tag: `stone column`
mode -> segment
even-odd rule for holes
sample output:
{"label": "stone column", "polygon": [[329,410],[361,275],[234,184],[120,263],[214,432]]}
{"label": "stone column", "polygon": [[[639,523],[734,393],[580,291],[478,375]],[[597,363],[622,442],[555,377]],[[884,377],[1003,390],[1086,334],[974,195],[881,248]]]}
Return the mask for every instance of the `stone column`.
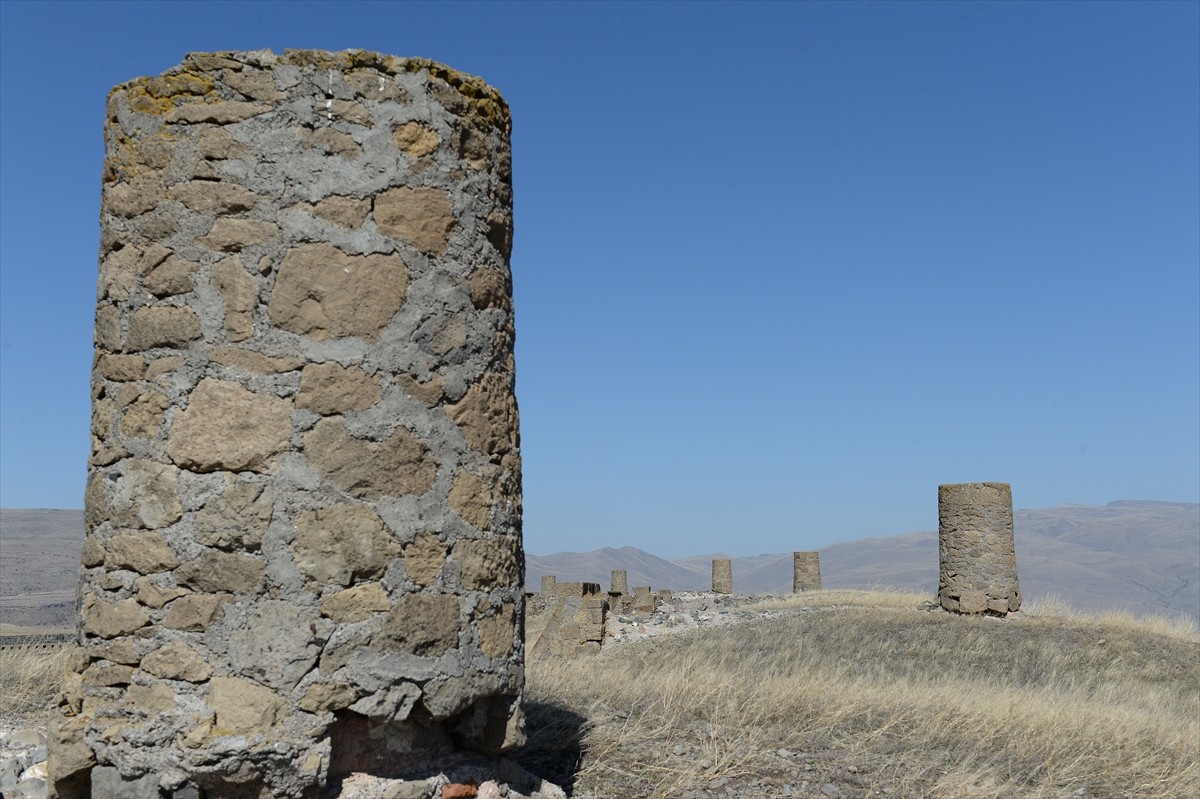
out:
{"label": "stone column", "polygon": [[557,586],[556,575],[541,575],[541,589],[540,593],[543,599],[549,599],[556,596]]}
{"label": "stone column", "polygon": [[713,593],[724,594],[732,594],[733,590],[732,565],[730,559],[714,559],[712,562],[712,589]]}
{"label": "stone column", "polygon": [[383,769],[398,750],[420,750],[435,764],[434,741],[494,752],[523,740],[521,475],[513,355],[510,119],[504,99],[483,81],[432,62],[363,52],[262,51],[193,54],[163,75],[118,85],[107,98],[91,450],[86,498],[77,652],[51,742],[51,775],[60,796],[312,796],[338,771]]}
{"label": "stone column", "polygon": [[624,595],[629,593],[629,589],[627,575],[627,570],[613,569],[611,575],[610,590],[609,594],[617,594]]}
{"label": "stone column", "polygon": [[632,611],[640,613],[652,613],[654,609],[654,596],[650,586],[636,586],[633,589]]}
{"label": "stone column", "polygon": [[821,590],[821,583],[819,559],[819,551],[801,552],[797,551],[793,556],[793,592],[797,593]]}
{"label": "stone column", "polygon": [[952,612],[1003,614],[1020,609],[1021,601],[1015,557],[1011,487],[1004,482],[939,485],[938,493],[940,573],[939,578],[939,601],[942,607]]}

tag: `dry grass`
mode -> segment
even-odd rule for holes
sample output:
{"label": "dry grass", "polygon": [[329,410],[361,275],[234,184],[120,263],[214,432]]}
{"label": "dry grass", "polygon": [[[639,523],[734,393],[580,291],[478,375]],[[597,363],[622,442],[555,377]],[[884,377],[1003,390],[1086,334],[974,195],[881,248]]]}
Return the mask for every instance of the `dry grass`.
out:
{"label": "dry grass", "polygon": [[36,719],[46,714],[52,707],[67,666],[67,647],[43,648],[19,646],[0,648],[0,719]]}
{"label": "dry grass", "polygon": [[914,610],[914,596],[830,591],[770,603],[821,608],[613,648],[596,658],[529,664],[531,744],[521,755],[532,767],[563,769],[552,775],[595,797],[673,797],[687,795],[781,795],[788,784],[801,796],[817,796],[823,782],[836,784],[842,796],[978,797],[1188,797],[1200,795],[1200,640],[1179,624],[1050,616],[1016,619],[968,618]]}

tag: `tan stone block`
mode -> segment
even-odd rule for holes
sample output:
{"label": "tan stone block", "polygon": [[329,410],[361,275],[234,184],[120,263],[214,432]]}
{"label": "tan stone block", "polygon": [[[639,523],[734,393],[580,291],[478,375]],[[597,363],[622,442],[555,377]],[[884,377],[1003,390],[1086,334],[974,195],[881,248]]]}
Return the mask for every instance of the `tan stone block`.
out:
{"label": "tan stone block", "polygon": [[279,231],[278,227],[272,223],[258,220],[220,217],[215,222],[208,234],[195,240],[201,245],[211,250],[223,252],[237,252],[249,246],[260,244],[278,235]]}
{"label": "tan stone block", "polygon": [[161,347],[184,347],[190,342],[200,339],[202,335],[199,320],[194,311],[189,308],[163,307],[142,307],[133,312],[130,318],[127,346],[131,350],[146,350]]}
{"label": "tan stone block", "polygon": [[282,259],[268,306],[269,315],[274,325],[288,331],[322,340],[328,337],[362,336],[373,343],[403,304],[406,294],[408,278],[406,264],[396,255],[350,256],[325,243],[302,245],[291,250]]}
{"label": "tan stone block", "polygon": [[102,440],[110,437],[116,407],[115,402],[107,398],[102,398],[93,401],[91,428],[92,435]]}
{"label": "tan stone block", "polygon": [[363,499],[378,499],[384,496],[399,496],[405,494],[423,495],[431,488],[436,477],[437,463],[431,452],[407,430],[400,428],[383,441],[362,440],[351,436],[340,419],[321,419],[304,437],[304,449],[309,465],[317,472],[351,495]]}
{"label": "tan stone block", "polygon": [[420,534],[415,537],[413,541],[404,547],[403,553],[407,577],[422,586],[430,586],[435,582],[447,557],[447,546],[434,534]]}
{"label": "tan stone block", "polygon": [[185,359],[181,356],[169,356],[152,359],[147,367],[146,374],[146,380],[153,380],[161,376],[177,369],[184,363]]}
{"label": "tan stone block", "polygon": [[377,639],[376,649],[389,649],[394,646],[406,652],[424,657],[437,657],[458,645],[460,607],[458,598],[451,595],[414,594],[401,597],[394,605]]}
{"label": "tan stone block", "polygon": [[207,680],[214,672],[201,655],[181,641],[172,640],[163,646],[146,655],[141,662],[141,669],[151,675],[165,679],[180,680],[196,683]]}
{"label": "tan stone block", "polygon": [[121,465],[121,473],[115,482],[108,504],[110,521],[116,526],[132,529],[142,528],[159,529],[178,521],[182,515],[182,505],[179,498],[178,485],[179,470],[173,466],[142,459],[130,459]]}
{"label": "tan stone block", "polygon": [[97,538],[93,536],[87,536],[81,548],[81,558],[82,564],[85,568],[89,568],[97,566],[103,563],[106,555],[104,548]]}
{"label": "tan stone block", "polygon": [[493,499],[490,487],[484,480],[464,470],[458,474],[448,497],[450,507],[466,522],[481,531],[488,529],[490,523]]}
{"label": "tan stone block", "polygon": [[212,103],[202,102],[189,102],[172,109],[166,116],[166,123],[204,123],[227,124],[243,121],[259,114],[272,110],[270,106],[250,102],[232,101],[220,101]]}
{"label": "tan stone block", "polygon": [[197,591],[212,594],[218,593],[255,594],[261,590],[265,574],[265,563],[259,558],[249,555],[229,553],[218,550],[207,549],[198,556],[176,569],[175,578],[178,583]]}
{"label": "tan stone block", "polygon": [[89,535],[101,523],[108,520],[109,510],[108,486],[109,482],[107,474],[93,470],[89,473],[85,487],[84,508],[84,519],[85,529]]}
{"label": "tan stone block", "polygon": [[82,608],[83,629],[85,633],[105,638],[112,638],[133,632],[149,623],[149,617],[135,600],[131,599],[120,600],[114,603],[99,599],[90,593],[85,599]]}
{"label": "tan stone block", "polygon": [[372,613],[390,610],[391,605],[387,594],[379,583],[365,583],[323,597],[320,605],[322,614],[338,623],[351,623],[361,621],[369,617]]}
{"label": "tan stone block", "polygon": [[287,95],[275,87],[273,75],[268,71],[249,69],[245,69],[241,71],[229,71],[225,73],[224,82],[235,90],[251,99],[266,102],[274,102],[285,99]]}
{"label": "tan stone block", "polygon": [[455,148],[464,165],[471,169],[482,170],[489,167],[491,159],[491,138],[474,127],[469,125],[464,125],[455,132]]}
{"label": "tan stone block", "polygon": [[353,580],[380,576],[400,553],[400,545],[385,528],[381,518],[367,507],[360,505],[339,504],[301,513],[295,523],[296,534],[291,546],[297,568],[310,577],[322,583],[336,583],[347,586]]}
{"label": "tan stone block", "polygon": [[129,708],[151,714],[160,714],[175,709],[175,694],[169,686],[159,683],[149,685],[133,684],[126,689],[124,702]]}
{"label": "tan stone block", "polygon": [[356,701],[358,697],[354,688],[344,683],[317,683],[308,687],[303,697],[298,704],[301,709],[309,712],[316,713],[343,709]]}
{"label": "tan stone block", "polygon": [[398,147],[412,158],[419,158],[434,152],[440,144],[440,137],[432,130],[420,122],[410,121],[396,128],[393,133],[393,137]]}
{"label": "tan stone block", "polygon": [[491,659],[500,659],[510,655],[514,647],[515,627],[515,613],[514,606],[510,603],[505,603],[497,615],[481,619],[477,623],[481,650]]}
{"label": "tan stone block", "polygon": [[430,351],[439,356],[444,356],[465,344],[467,340],[467,331],[466,322],[458,316],[446,316],[437,320],[432,327],[431,334],[428,341],[428,347]]}
{"label": "tan stone block", "polygon": [[392,238],[407,241],[424,253],[440,256],[444,254],[450,233],[455,221],[448,196],[442,190],[425,187],[418,188],[398,187],[379,193],[375,199],[374,215],[377,226],[383,234]]}
{"label": "tan stone block", "polygon": [[263,355],[259,353],[234,347],[217,347],[212,350],[211,360],[216,363],[260,374],[279,374],[300,369],[304,362],[299,358],[284,357],[276,358]]}
{"label": "tan stone block", "polygon": [[167,397],[157,392],[150,391],[140,395],[121,415],[121,431],[126,436],[149,439],[157,438],[161,430],[165,411],[169,405]]}
{"label": "tan stone block", "polygon": [[511,309],[512,292],[511,282],[506,274],[498,268],[491,266],[485,266],[477,269],[469,275],[468,280],[472,302],[476,309],[494,308]]}
{"label": "tan stone block", "polygon": [[207,703],[216,714],[215,735],[242,735],[260,731],[266,733],[284,714],[286,703],[271,690],[249,680],[236,677],[214,677],[211,682]]}
{"label": "tan stone block", "polygon": [[163,627],[185,631],[204,631],[217,619],[223,605],[233,599],[230,595],[198,594],[189,594],[174,601],[169,605],[161,623]]}
{"label": "tan stone block", "polygon": [[444,390],[443,380],[439,377],[435,376],[423,383],[419,382],[412,376],[405,374],[397,374],[394,378],[396,383],[406,394],[415,398],[431,409],[441,400]]}
{"label": "tan stone block", "polygon": [[225,308],[225,328],[227,338],[231,341],[239,341],[249,338],[253,333],[253,311],[257,303],[257,285],[249,273],[243,268],[239,257],[235,255],[218,262],[213,268],[213,281],[223,297]]}
{"label": "tan stone block", "polygon": [[492,588],[516,584],[519,573],[518,554],[520,548],[518,539],[513,536],[498,536],[490,539],[461,540],[454,545],[453,556],[461,565],[463,587],[469,590],[488,590]]}
{"label": "tan stone block", "polygon": [[133,534],[120,534],[112,536],[107,542],[107,552],[105,563],[109,569],[130,569],[143,575],[151,574],[173,569],[181,563],[174,552],[158,534],[148,532]]}
{"label": "tan stone block", "polygon": [[304,367],[296,400],[296,406],[323,415],[340,414],[350,410],[360,410],[369,408],[379,401],[382,395],[379,379],[365,374],[362,370],[355,367],[343,367],[333,361],[319,364],[310,364]]}
{"label": "tan stone block", "polygon": [[218,498],[209,502],[195,516],[196,540],[201,544],[227,550],[258,550],[274,511],[274,503],[261,485],[245,482],[235,482]]}
{"label": "tan stone block", "polygon": [[987,609],[987,598],[985,592],[981,591],[963,591],[959,598],[959,610],[963,613],[981,613]]}
{"label": "tan stone block", "polygon": [[146,366],[144,357],[140,355],[124,355],[102,354],[99,359],[97,365],[97,371],[104,379],[120,382],[141,380],[145,376]]}
{"label": "tan stone block", "polygon": [[126,637],[120,637],[106,640],[94,639],[88,639],[86,654],[90,658],[106,660],[124,665],[135,666],[140,662],[140,655],[137,649],[134,638]]}
{"label": "tan stone block", "polygon": [[121,320],[121,313],[117,307],[110,305],[104,305],[97,308],[94,330],[94,338],[96,347],[103,350],[114,351],[123,349],[123,340]]}
{"label": "tan stone block", "polygon": [[174,462],[191,470],[204,472],[222,469],[230,471],[265,471],[272,456],[284,449],[291,435],[290,402],[277,397],[252,393],[233,382],[204,378],[191,394],[187,408],[176,416],[169,433],[168,452]]}
{"label": "tan stone block", "polygon": [[139,602],[147,607],[159,609],[169,602],[189,592],[179,588],[163,585],[143,575],[135,580],[133,586]]}
{"label": "tan stone block", "polygon": [[159,264],[154,266],[143,273],[142,284],[149,292],[159,297],[170,296],[188,292],[194,289],[194,274],[200,264],[172,255]]}
{"label": "tan stone block", "polygon": [[235,140],[227,130],[220,128],[207,128],[200,133],[197,139],[197,150],[201,156],[207,159],[222,160],[239,157],[249,151],[247,146]]}
{"label": "tan stone block", "polygon": [[468,445],[479,452],[492,456],[495,461],[517,446],[518,412],[512,388],[512,377],[509,373],[489,372],[469,388],[463,398],[457,403],[447,406],[447,411],[451,419],[462,428]]}
{"label": "tan stone block", "polygon": [[82,716],[64,717],[54,713],[47,727],[48,755],[46,768],[49,782],[53,785],[61,785],[75,775],[90,769],[96,764],[95,753],[85,738],[85,729],[90,719]]}
{"label": "tan stone block", "polygon": [[297,138],[306,146],[320,151],[327,155],[337,155],[350,161],[362,154],[362,147],[349,135],[324,126],[315,130],[304,128],[294,128]]}
{"label": "tan stone block", "polygon": [[94,663],[83,671],[81,683],[85,688],[94,687],[111,687],[131,684],[132,680],[134,669],[127,665]]}
{"label": "tan stone block", "polygon": [[102,195],[102,212],[125,218],[134,217],[153,209],[163,197],[163,185],[156,175],[152,174],[144,177],[136,177],[127,182],[106,185]]}
{"label": "tan stone block", "polygon": [[366,199],[357,199],[340,196],[332,196],[324,199],[312,205],[311,211],[314,215],[344,227],[355,229],[361,226],[370,210],[370,201]]}

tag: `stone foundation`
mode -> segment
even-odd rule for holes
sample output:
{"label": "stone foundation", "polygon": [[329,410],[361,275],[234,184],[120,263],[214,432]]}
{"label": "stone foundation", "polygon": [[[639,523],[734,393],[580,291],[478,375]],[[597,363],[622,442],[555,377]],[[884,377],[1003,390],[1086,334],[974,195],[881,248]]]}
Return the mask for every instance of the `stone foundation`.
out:
{"label": "stone foundation", "polygon": [[939,536],[939,604],[948,611],[969,614],[983,613],[1002,614],[1019,610],[1021,603],[1015,556],[1011,487],[1005,483],[942,484],[938,490]]}
{"label": "stone foundation", "polygon": [[427,61],[360,51],[190,54],[181,67],[116,87],[108,99],[93,393],[93,442],[85,507],[78,644],[51,739],[51,777],[61,797],[310,797],[339,772],[385,767],[394,754],[462,747],[494,752],[523,741],[523,692],[521,490],[509,259],[512,233],[509,110],[498,93],[479,80]]}

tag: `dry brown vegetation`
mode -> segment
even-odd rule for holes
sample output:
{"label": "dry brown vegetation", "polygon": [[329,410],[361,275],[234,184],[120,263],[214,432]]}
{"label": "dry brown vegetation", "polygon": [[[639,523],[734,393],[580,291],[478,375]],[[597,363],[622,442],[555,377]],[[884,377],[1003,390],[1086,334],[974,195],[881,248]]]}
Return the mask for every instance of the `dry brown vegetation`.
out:
{"label": "dry brown vegetation", "polygon": [[935,797],[1190,797],[1200,795],[1200,640],[1190,622],[1083,617],[1056,603],[1006,620],[917,611],[915,595],[834,591],[772,602],[775,609],[804,605],[812,609],[610,648],[597,657],[530,663],[527,672],[531,741],[520,759],[596,799],[625,797],[794,796],[868,796]]}
{"label": "dry brown vegetation", "polygon": [[64,647],[44,648],[33,646],[12,646],[0,648],[0,720],[28,719],[32,721],[40,721],[52,708],[63,674],[67,668],[68,649]]}

